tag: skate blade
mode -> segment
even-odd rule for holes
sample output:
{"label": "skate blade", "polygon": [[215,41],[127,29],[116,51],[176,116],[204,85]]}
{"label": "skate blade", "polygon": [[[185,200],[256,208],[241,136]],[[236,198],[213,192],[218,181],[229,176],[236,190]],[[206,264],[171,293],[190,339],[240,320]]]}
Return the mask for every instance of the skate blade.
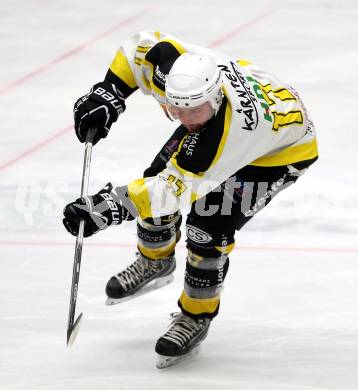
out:
{"label": "skate blade", "polygon": [[128,301],[163,287],[171,283],[174,279],[174,276],[175,275],[171,274],[154,280],[148,284],[146,285],[135,293],[129,296],[123,298],[119,298],[117,299],[108,297],[105,302],[105,304],[110,306]]}
{"label": "skate blade", "polygon": [[175,357],[171,356],[158,355],[156,366],[159,369],[163,369],[177,364],[190,358],[197,356],[200,351],[200,345],[194,347],[190,352],[184,355],[178,356]]}

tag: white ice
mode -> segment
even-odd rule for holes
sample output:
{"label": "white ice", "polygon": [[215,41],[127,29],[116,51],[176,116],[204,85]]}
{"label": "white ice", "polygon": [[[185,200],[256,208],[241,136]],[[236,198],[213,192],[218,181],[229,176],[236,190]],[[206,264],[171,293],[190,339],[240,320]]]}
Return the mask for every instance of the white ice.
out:
{"label": "white ice", "polygon": [[[354,0],[248,1],[158,0],[154,4],[144,1],[85,1],[1,0],[0,5],[0,259],[0,390],[157,389],[314,390],[320,389],[351,390],[358,388],[358,296],[357,235],[358,231],[357,180],[358,3]],[[212,45],[237,57],[246,58],[273,72],[299,90],[315,122],[319,136],[320,159],[295,185],[283,192],[243,230],[236,235],[237,249],[233,252],[220,312],[198,357],[162,372],[155,368],[154,342],[165,330],[182,288],[185,263],[185,244],[183,239],[177,249],[178,266],[175,282],[163,289],[118,306],[105,307],[104,287],[108,278],[133,260],[135,248],[135,224],[124,224],[85,241],[76,313],[84,312],[83,323],[74,346],[68,350],[65,341],[75,239],[66,233],[61,222],[62,206],[79,195],[83,150],[71,130],[59,132],[72,125],[72,107],[75,99],[87,92],[93,83],[102,80],[119,44],[132,34],[143,29],[167,31],[182,39],[203,45]],[[173,129],[154,101],[138,92],[128,99],[127,111],[113,127],[108,138],[94,147],[90,191],[95,192],[109,180],[124,184],[139,177]]]}

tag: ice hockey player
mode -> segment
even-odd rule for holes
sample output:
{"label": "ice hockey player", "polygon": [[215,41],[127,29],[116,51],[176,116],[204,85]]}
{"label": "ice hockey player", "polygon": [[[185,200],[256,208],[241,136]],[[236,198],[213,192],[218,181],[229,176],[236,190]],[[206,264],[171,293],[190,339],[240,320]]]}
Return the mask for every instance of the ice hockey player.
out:
{"label": "ice hockey player", "polygon": [[97,128],[94,144],[107,136],[111,126],[125,110],[125,100],[139,88],[145,94],[154,96],[168,117],[179,122],[179,126],[165,144],[142,177],[120,187],[109,183],[95,195],[80,199],[67,205],[64,210],[64,225],[71,234],[76,235],[80,218],[85,220],[85,236],[89,236],[112,225],[119,225],[124,221],[137,220],[138,252],[136,260],[124,270],[109,279],[106,289],[109,304],[116,303],[167,283],[172,279],[175,266],[174,248],[180,236],[181,215],[179,210],[188,205],[192,205],[186,221],[187,251],[184,287],[178,302],[181,311],[174,315],[168,331],[157,341],[155,349],[158,355],[157,367],[166,367],[198,350],[200,344],[207,335],[211,321],[218,313],[222,286],[229,267],[229,254],[234,249],[234,232],[240,229],[280,191],[296,181],[318,157],[314,126],[296,90],[246,60],[231,58],[225,54],[182,42],[168,34],[144,31],[131,38],[120,47],[103,81],[94,85],[90,92],[77,101],[74,108],[75,132],[80,141],[84,142],[89,128]]}

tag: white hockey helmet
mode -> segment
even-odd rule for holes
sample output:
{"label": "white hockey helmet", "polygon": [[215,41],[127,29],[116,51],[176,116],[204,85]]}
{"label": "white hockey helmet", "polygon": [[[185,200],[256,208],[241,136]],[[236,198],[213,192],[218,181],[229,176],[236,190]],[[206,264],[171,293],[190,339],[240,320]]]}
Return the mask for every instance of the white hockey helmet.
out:
{"label": "white hockey helmet", "polygon": [[179,108],[187,108],[196,107],[208,101],[215,112],[213,113],[216,114],[221,104],[223,99],[221,70],[216,64],[214,60],[211,56],[204,54],[199,55],[195,54],[184,53],[175,61],[167,77],[165,85],[166,102],[171,106]]}

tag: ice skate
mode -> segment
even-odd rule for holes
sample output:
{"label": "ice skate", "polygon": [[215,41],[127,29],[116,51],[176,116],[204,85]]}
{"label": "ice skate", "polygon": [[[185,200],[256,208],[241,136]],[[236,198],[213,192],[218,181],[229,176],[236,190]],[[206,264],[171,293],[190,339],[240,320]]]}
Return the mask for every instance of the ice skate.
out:
{"label": "ice skate", "polygon": [[162,287],[170,283],[174,280],[173,272],[176,267],[176,263],[174,255],[160,260],[151,260],[139,253],[137,253],[137,259],[123,271],[113,276],[108,282],[106,288],[106,293],[108,297],[106,301],[106,305],[112,305],[124,302]]}
{"label": "ice skate", "polygon": [[169,329],[163,336],[159,338],[154,349],[158,355],[156,367],[160,369],[168,367],[178,363],[180,361],[195,356],[199,353],[201,343],[207,336],[211,320],[207,318],[194,319],[182,313],[175,313],[171,315],[173,319],[169,327]]}

